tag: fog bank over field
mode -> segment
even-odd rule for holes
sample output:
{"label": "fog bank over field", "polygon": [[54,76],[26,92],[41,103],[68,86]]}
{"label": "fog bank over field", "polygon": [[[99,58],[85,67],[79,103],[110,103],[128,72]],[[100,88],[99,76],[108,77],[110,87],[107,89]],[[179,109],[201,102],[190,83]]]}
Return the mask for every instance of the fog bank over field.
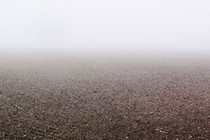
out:
{"label": "fog bank over field", "polygon": [[210,50],[210,22],[209,18],[210,12],[210,2],[206,0],[199,1],[195,0],[174,0],[170,1],[166,0],[155,0],[143,1],[133,0],[129,1],[125,0],[108,0],[104,1],[92,0],[87,1],[83,0],[57,1],[59,0],[38,0],[34,1],[20,0],[5,0],[0,2],[0,55],[19,56],[27,55],[42,56],[65,56],[88,57],[149,57],[163,58],[174,57],[183,57],[187,58],[192,57],[208,57]]}
{"label": "fog bank over field", "polygon": [[68,58],[100,58],[113,58],[126,59],[130,59],[134,58],[139,59],[145,58],[146,59],[172,59],[176,58],[191,59],[191,58],[196,59],[210,59],[209,55],[210,51],[208,48],[206,49],[191,48],[189,49],[184,48],[180,49],[173,48],[171,49],[162,49],[161,50],[159,46],[152,48],[153,47],[144,48],[140,46],[139,47],[133,47],[132,45],[129,47],[123,45],[119,45],[119,46],[116,45],[112,47],[114,48],[100,48],[96,47],[95,49],[88,47],[90,49],[84,49],[74,48],[74,49],[66,47],[50,48],[51,47],[42,48],[36,47],[32,48],[28,47],[24,48],[23,47],[17,48],[3,48],[2,46],[0,54],[1,56],[14,57],[20,57],[18,58],[25,57],[23,58],[32,57],[46,57],[63,58],[61,57]]}
{"label": "fog bank over field", "polygon": [[124,140],[177,139],[206,140],[210,138],[210,21],[210,0],[204,0],[0,0],[0,140],[27,139],[39,140],[62,139],[70,140],[79,139],[95,140],[102,139]]}

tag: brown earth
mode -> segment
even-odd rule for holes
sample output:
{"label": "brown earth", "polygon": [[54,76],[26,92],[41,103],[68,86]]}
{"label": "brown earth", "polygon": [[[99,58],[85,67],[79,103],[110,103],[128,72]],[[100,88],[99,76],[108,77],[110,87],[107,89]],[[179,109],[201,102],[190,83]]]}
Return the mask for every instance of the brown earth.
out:
{"label": "brown earth", "polygon": [[151,140],[155,139],[160,140],[166,139],[177,140],[187,139],[198,140],[205,140],[210,139],[210,63],[207,61],[186,61],[182,60],[166,61],[122,61],[82,60],[78,61],[69,59],[41,61],[35,60],[15,60],[6,58],[0,60],[0,139],[11,140],[15,139],[20,140],[36,139],[38,140],[43,139],[48,140],[55,139],[84,140],[88,139],[99,140],[127,139],[134,140]]}

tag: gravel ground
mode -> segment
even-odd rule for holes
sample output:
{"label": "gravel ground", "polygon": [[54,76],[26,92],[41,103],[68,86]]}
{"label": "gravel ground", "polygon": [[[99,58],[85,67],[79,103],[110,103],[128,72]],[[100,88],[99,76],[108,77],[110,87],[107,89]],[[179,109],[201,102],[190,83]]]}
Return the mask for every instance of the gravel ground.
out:
{"label": "gravel ground", "polygon": [[64,60],[50,60],[46,61],[1,59],[0,64],[0,139],[11,140],[15,139],[58,140],[66,139],[67,140],[110,140],[116,139],[145,140],[162,140],[166,139],[177,140],[184,140],[188,139],[197,140],[206,140],[210,139],[210,63],[207,61],[182,61],[184,60],[170,61],[151,62],[143,61],[94,61],[82,60],[78,61]]}

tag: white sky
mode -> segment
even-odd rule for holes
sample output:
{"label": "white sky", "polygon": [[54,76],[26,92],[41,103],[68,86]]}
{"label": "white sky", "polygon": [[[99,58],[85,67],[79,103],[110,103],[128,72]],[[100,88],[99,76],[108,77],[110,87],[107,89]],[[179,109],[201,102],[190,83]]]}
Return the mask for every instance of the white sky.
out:
{"label": "white sky", "polygon": [[45,51],[49,50],[71,52],[86,52],[97,53],[102,52],[119,53],[135,52],[135,54],[141,54],[145,52],[158,52],[165,53],[170,52],[183,53],[192,52],[196,55],[197,51],[206,54],[210,53],[210,0],[0,0],[0,51],[9,50],[17,51],[28,50]]}

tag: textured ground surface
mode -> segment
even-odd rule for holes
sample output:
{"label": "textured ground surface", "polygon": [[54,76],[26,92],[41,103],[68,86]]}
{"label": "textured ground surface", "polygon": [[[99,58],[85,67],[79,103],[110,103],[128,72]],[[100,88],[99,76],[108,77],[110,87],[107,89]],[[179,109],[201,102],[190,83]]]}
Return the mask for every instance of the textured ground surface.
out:
{"label": "textured ground surface", "polygon": [[210,139],[210,63],[207,61],[185,61],[181,60],[173,61],[150,62],[138,61],[88,61],[89,60],[71,61],[70,59],[42,61],[34,60],[12,60],[4,58],[0,62],[0,139],[47,139],[71,139],[80,140],[91,139],[95,140],[120,139],[127,139],[136,140],[141,139],[145,140],[158,139],[169,139],[176,140],[187,139],[204,140]]}

